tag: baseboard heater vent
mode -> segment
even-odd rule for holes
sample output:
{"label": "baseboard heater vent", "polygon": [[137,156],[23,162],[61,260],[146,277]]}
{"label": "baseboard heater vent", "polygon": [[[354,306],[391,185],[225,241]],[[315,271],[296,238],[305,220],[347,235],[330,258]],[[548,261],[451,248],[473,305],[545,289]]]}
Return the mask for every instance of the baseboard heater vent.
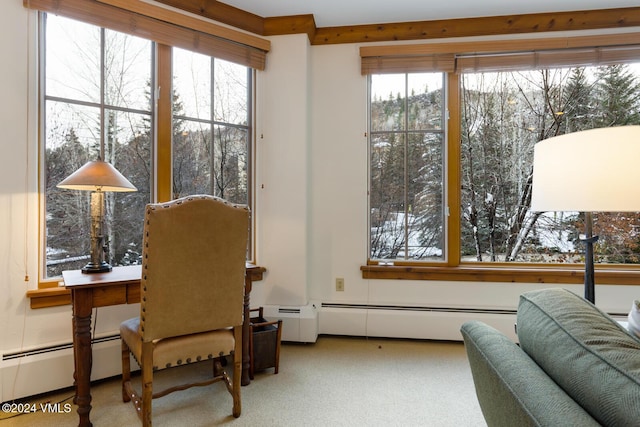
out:
{"label": "baseboard heater vent", "polygon": [[279,308],[278,311],[279,314],[299,314],[301,313],[301,309],[299,308]]}
{"label": "baseboard heater vent", "polygon": [[428,312],[450,313],[487,314],[506,314],[513,315],[518,312],[515,310],[502,309],[468,308],[444,307],[407,306],[389,305],[354,304],[326,303],[322,303],[322,308],[353,309],[376,310],[407,311]]}
{"label": "baseboard heater vent", "polygon": [[[6,353],[2,355],[2,360],[5,361],[14,359],[59,351],[73,348],[73,342],[62,343],[62,344],[40,347],[22,351]],[[98,343],[106,342],[116,340],[120,340],[120,334],[115,334],[92,339],[92,345]]]}
{"label": "baseboard heater vent", "polygon": [[282,341],[286,341],[312,343],[316,342],[318,334],[318,311],[315,303],[302,306],[288,306],[264,305],[264,315],[269,320],[282,320]]}

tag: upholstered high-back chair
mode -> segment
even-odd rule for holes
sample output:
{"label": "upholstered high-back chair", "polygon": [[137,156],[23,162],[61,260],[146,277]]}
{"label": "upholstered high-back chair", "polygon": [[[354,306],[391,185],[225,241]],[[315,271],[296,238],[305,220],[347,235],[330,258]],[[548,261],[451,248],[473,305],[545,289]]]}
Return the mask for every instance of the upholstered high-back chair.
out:
{"label": "upholstered high-back chair", "polygon": [[[245,263],[248,238],[249,210],[246,206],[236,205],[212,196],[200,195],[186,197],[166,203],[150,204],[146,208],[144,225],[140,316],[121,323],[123,382],[123,401],[132,400],[145,427],[151,425],[152,399],[189,387],[223,381],[233,397],[233,417],[239,417],[241,412],[240,388],[242,357],[242,334]],[[183,384],[158,392],[153,392],[153,371],[208,359],[213,361],[213,377],[197,383]],[[133,355],[142,368],[142,398],[137,394],[131,383],[129,352]],[[233,357],[233,379],[222,369],[221,358],[228,355]]]}

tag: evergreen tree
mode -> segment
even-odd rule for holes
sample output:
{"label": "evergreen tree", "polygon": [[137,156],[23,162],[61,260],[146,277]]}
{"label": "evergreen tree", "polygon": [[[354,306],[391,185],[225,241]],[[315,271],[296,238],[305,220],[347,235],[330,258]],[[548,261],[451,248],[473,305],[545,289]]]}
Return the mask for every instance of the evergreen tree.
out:
{"label": "evergreen tree", "polygon": [[621,64],[603,67],[599,67],[597,71],[598,82],[596,92],[599,105],[600,119],[597,127],[605,127],[640,124],[640,96],[639,85],[636,77],[629,69],[627,65]]}
{"label": "evergreen tree", "polygon": [[[598,67],[597,72],[596,101],[598,105],[599,118],[598,127],[633,125],[640,125],[640,82],[626,64]],[[638,255],[640,251],[640,238],[637,225],[640,221],[640,213],[611,213],[607,212],[594,214],[594,230],[599,236],[598,244],[594,246],[595,257],[604,262],[618,263],[639,262]]]}
{"label": "evergreen tree", "polygon": [[572,69],[569,79],[563,92],[564,113],[563,117],[564,123],[564,128],[562,133],[569,133],[594,128],[597,120],[597,106],[595,102],[593,84],[587,80],[586,70],[583,66]]}

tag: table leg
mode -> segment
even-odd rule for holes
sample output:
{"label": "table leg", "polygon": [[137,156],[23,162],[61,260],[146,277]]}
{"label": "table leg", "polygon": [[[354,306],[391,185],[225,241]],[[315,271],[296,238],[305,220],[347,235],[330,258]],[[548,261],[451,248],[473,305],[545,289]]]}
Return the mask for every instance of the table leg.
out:
{"label": "table leg", "polygon": [[250,385],[250,379],[249,375],[250,363],[249,340],[250,328],[250,293],[252,289],[252,279],[251,274],[245,274],[245,281],[244,304],[244,314],[242,332],[242,369],[241,386]]}
{"label": "table leg", "polygon": [[92,290],[77,290],[72,291],[73,313],[73,318],[72,322],[74,330],[73,344],[74,344],[75,371],[74,375],[76,391],[76,395],[74,401],[78,406],[79,422],[79,427],[92,427],[89,416],[91,409],[90,381],[92,365],[91,331],[92,297]]}
{"label": "table leg", "polygon": [[75,294],[71,293],[72,315],[72,342],[73,352],[74,368],[73,375],[74,383],[73,381],[74,395],[72,401],[74,405],[77,405],[77,395],[78,397],[77,388],[77,383],[78,361],[78,357],[76,348],[77,348],[76,334],[77,326],[76,328],[75,316],[73,313],[73,300]]}

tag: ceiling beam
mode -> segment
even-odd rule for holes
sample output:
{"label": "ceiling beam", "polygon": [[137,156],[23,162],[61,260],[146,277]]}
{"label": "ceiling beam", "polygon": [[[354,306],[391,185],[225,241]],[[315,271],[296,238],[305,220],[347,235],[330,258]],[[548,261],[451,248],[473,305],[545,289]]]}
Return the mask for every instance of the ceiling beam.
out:
{"label": "ceiling beam", "polygon": [[493,35],[525,34],[547,32],[635,27],[640,25],[640,7],[567,12],[530,14],[439,20],[329,27],[316,27],[313,15],[301,15],[264,18],[215,0],[155,0],[161,3],[171,6],[262,36],[268,36],[294,34],[307,34],[312,45],[420,40]]}
{"label": "ceiling beam", "polygon": [[640,26],[640,7],[628,8],[552,13],[547,13],[443,20],[350,26],[318,28],[311,42],[312,45],[347,43],[375,42],[405,40],[420,40],[474,36],[518,34],[563,31],[629,27]]}
{"label": "ceiling beam", "polygon": [[264,18],[215,0],[154,0],[160,3],[170,6],[226,24],[259,35],[263,35],[264,31]]}
{"label": "ceiling beam", "polygon": [[317,31],[314,17],[312,14],[305,15],[285,16],[279,17],[264,18],[264,31],[263,36],[281,35],[290,34],[297,34],[306,33],[311,41],[313,40]]}

